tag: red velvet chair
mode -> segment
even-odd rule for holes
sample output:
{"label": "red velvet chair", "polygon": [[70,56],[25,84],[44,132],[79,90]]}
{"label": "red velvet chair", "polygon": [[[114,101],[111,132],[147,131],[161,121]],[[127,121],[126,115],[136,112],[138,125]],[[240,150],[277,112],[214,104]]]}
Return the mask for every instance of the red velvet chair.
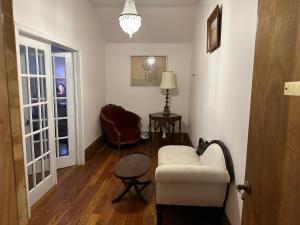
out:
{"label": "red velvet chair", "polygon": [[126,110],[120,106],[110,104],[101,108],[100,116],[100,120],[103,133],[108,141],[109,142],[116,145],[120,148],[121,145],[128,144],[132,144],[137,142],[140,140],[141,130],[141,120],[139,116],[132,112]]}

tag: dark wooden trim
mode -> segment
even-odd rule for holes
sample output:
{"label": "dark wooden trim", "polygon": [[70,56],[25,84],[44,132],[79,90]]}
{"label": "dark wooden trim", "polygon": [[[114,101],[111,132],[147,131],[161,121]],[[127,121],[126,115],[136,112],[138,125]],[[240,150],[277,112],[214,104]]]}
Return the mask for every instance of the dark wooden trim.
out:
{"label": "dark wooden trim", "polygon": [[[199,208],[199,210],[203,209],[204,208],[215,210],[219,210],[221,218],[220,217],[222,225],[231,225],[231,224],[226,213],[224,212],[224,208],[211,207],[193,206],[176,206],[172,205],[171,207],[183,208]],[[159,204],[156,204],[157,220],[157,225],[163,225],[163,219],[162,217],[163,211],[165,207],[169,207],[171,206]]]}
{"label": "dark wooden trim", "polygon": [[206,210],[215,211],[213,212],[217,214],[215,216],[214,214],[215,224],[216,225],[230,225],[230,224],[225,213],[225,209],[222,207],[216,207],[196,206],[190,206],[176,205],[172,205],[156,204],[156,215],[157,225],[163,225],[163,215],[165,210],[169,208],[174,209],[179,209],[182,211],[186,209],[189,211],[197,210],[201,211]]}
{"label": "dark wooden trim", "polygon": [[102,135],[98,137],[85,151],[85,161],[89,160],[96,152],[103,144],[104,143],[104,139]]}
{"label": "dark wooden trim", "polygon": [[163,209],[163,205],[157,204],[156,205],[156,215],[157,215],[156,219],[157,225],[162,225],[162,215],[163,211],[162,213]]}

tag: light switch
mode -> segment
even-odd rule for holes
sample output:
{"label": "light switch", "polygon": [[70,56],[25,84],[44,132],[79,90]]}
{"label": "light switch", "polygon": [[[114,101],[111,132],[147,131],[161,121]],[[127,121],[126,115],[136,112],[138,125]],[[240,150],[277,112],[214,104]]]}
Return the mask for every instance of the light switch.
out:
{"label": "light switch", "polygon": [[284,91],[284,95],[293,96],[300,96],[300,81],[295,81],[297,82],[285,82]]}

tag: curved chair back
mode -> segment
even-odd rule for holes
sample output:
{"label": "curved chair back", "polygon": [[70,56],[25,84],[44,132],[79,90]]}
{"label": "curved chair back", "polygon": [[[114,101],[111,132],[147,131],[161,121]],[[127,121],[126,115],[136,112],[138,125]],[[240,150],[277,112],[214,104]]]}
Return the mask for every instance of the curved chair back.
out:
{"label": "curved chair back", "polygon": [[105,118],[104,119],[114,122],[116,121],[118,113],[122,111],[126,111],[125,110],[123,107],[111,104],[109,104],[101,108],[101,110],[100,115]]}

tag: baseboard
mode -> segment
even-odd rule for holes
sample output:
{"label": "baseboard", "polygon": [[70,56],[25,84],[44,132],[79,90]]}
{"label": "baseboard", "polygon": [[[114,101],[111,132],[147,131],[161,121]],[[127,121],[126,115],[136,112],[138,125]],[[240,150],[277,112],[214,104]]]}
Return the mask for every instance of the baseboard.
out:
{"label": "baseboard", "polygon": [[85,161],[89,160],[96,152],[102,145],[104,141],[104,140],[103,136],[101,136],[97,138],[85,151]]}
{"label": "baseboard", "polygon": [[225,214],[224,218],[223,225],[231,225],[231,224],[226,214]]}

